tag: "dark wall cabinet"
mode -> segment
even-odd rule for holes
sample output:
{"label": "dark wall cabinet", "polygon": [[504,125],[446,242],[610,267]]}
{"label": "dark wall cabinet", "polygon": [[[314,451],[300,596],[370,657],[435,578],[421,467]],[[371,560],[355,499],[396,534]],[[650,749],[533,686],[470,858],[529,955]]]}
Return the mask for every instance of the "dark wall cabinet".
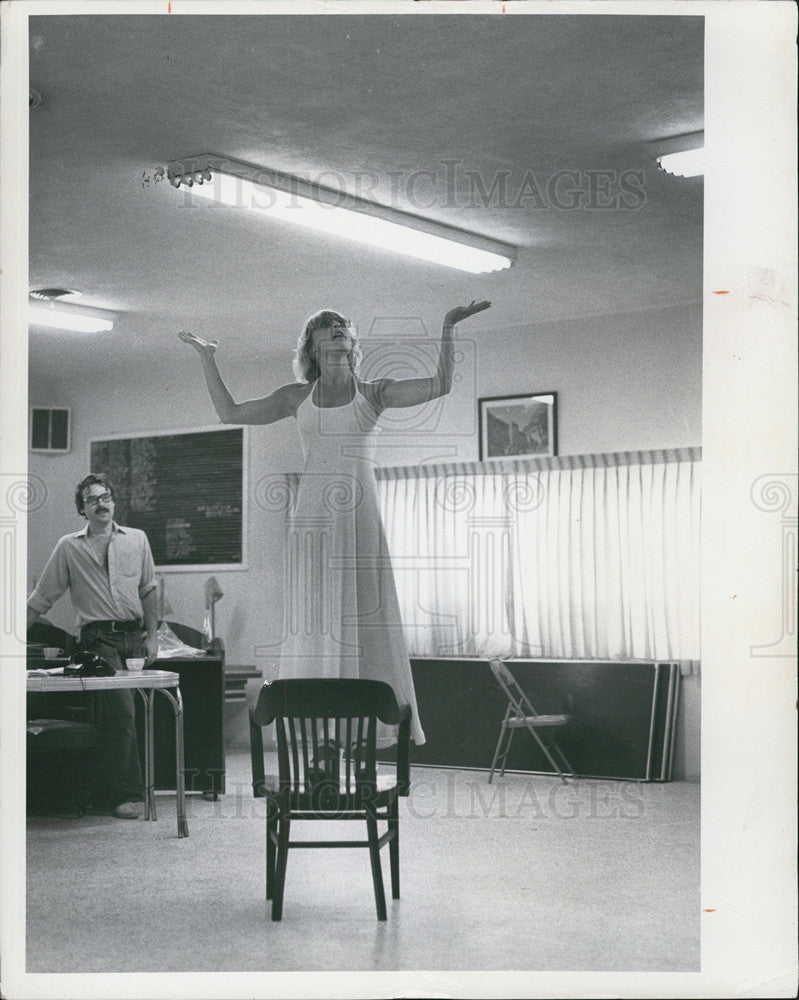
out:
{"label": "dark wall cabinet", "polygon": [[[540,714],[568,713],[574,717],[570,726],[557,732],[558,742],[579,774],[586,776],[656,781],[670,780],[679,691],[680,672],[677,663],[621,663],[586,661],[508,661],[513,673]],[[417,660],[411,660],[419,712],[427,743],[412,750],[412,763],[456,767],[490,768],[507,702],[485,660]],[[550,774],[552,769],[532,738],[521,729],[514,737],[507,769]]]}
{"label": "dark wall cabinet", "polygon": [[[151,668],[178,673],[184,713],[184,742],[185,786],[187,792],[208,792],[219,794],[225,792],[224,711],[224,665],[221,657],[205,656],[185,659],[171,658],[156,661]],[[176,772],[174,714],[164,695],[156,694],[154,705],[155,785],[158,790],[174,790]],[[143,720],[137,711],[140,752],[143,745]]]}

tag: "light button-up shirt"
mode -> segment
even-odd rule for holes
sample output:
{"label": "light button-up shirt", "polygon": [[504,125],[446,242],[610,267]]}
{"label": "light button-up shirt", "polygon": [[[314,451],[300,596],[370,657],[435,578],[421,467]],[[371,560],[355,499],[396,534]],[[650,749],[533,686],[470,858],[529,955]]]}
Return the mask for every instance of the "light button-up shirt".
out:
{"label": "light button-up shirt", "polygon": [[107,559],[107,569],[95,552],[89,539],[89,525],[77,532],[63,536],[56,545],[27,604],[39,614],[45,614],[68,589],[76,612],[76,624],[79,629],[90,622],[104,620],[127,621],[143,618],[142,599],[156,587],[154,563],[148,539],[142,530],[113,524]]}

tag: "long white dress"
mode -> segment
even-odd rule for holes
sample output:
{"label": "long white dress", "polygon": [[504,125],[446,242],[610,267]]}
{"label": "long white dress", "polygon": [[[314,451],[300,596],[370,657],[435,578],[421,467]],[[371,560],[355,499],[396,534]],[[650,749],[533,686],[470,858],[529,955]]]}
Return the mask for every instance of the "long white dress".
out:
{"label": "long white dress", "polygon": [[[285,621],[279,673],[282,678],[317,677],[367,678],[385,681],[392,687],[400,705],[409,704],[412,710],[411,737],[418,746],[426,741],[419,720],[408,652],[403,631],[392,568],[378,506],[373,455],[378,416],[356,385],[351,403],[336,407],[318,407],[314,401],[317,385],[297,409],[297,422],[305,460],[295,503],[289,514],[286,544]],[[381,746],[395,741],[391,729],[383,728],[378,735]]]}

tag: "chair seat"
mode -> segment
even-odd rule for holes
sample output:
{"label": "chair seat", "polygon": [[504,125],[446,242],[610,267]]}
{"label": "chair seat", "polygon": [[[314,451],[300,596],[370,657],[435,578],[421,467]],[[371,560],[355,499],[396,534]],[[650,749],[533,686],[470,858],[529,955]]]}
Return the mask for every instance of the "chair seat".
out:
{"label": "chair seat", "polygon": [[57,719],[37,719],[27,721],[27,747],[32,750],[52,750],[88,749],[97,747],[97,731],[95,726],[91,724]]}
{"label": "chair seat", "polygon": [[570,715],[565,715],[557,714],[555,715],[514,716],[509,719],[507,725],[510,727],[524,727],[531,725],[537,728],[563,726],[569,724],[572,718]]}
{"label": "chair seat", "polygon": [[[376,789],[378,793],[387,792],[397,787],[397,774],[385,774],[377,773]],[[350,778],[348,789],[345,776],[342,776],[338,783],[338,792],[340,796],[355,795],[356,789],[356,783],[354,777]],[[267,776],[264,782],[263,789],[266,794],[280,794],[279,779],[275,776]],[[307,795],[311,793],[311,788],[306,786],[306,782],[299,782],[299,795]],[[332,790],[337,787],[334,781],[322,781],[322,787],[326,787]]]}

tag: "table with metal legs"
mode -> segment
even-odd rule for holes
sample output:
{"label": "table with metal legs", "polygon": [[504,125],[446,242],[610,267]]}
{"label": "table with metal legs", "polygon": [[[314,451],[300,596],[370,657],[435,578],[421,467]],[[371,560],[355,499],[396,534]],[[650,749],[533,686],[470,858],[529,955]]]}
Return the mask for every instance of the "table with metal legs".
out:
{"label": "table with metal legs", "polygon": [[188,837],[188,829],[185,806],[183,712],[178,674],[168,671],[154,670],[120,672],[110,677],[67,677],[28,671],[27,679],[27,692],[67,692],[124,689],[137,691],[144,702],[144,784],[145,788],[144,807],[144,820],[157,820],[155,797],[154,712],[154,699],[156,690],[162,693],[172,706],[175,718],[176,764],[176,801],[178,838]]}

